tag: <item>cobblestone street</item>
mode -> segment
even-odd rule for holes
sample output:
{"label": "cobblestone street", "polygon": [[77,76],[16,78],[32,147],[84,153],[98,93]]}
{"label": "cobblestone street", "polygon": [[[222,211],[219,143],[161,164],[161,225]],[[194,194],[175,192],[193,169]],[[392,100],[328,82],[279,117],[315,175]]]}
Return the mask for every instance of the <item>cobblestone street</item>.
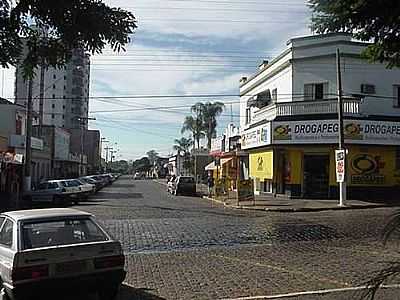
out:
{"label": "cobblestone street", "polygon": [[[232,299],[244,297],[268,296],[328,289],[345,289],[324,295],[306,295],[290,299],[351,299],[360,296],[360,291],[345,290],[359,286],[375,271],[380,269],[387,261],[399,260],[400,256],[394,243],[384,247],[379,239],[380,231],[394,208],[298,213],[277,213],[228,209],[203,199],[193,197],[173,196],[167,193],[165,186],[150,180],[134,181],[127,177],[122,177],[111,186],[106,188],[87,202],[79,204],[76,208],[93,213],[123,245],[127,258],[127,271],[126,285],[121,292],[120,299]],[[391,288],[379,293],[377,299],[400,299],[400,290]]]}

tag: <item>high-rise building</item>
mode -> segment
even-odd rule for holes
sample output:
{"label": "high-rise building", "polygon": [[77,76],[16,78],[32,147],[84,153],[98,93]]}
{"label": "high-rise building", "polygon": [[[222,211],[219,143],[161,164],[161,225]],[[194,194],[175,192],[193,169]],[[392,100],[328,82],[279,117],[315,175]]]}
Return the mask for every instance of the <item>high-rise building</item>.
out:
{"label": "high-rise building", "polygon": [[[36,76],[33,80],[33,109],[37,116],[34,121],[36,125],[40,123],[38,118],[42,117],[43,125],[51,125],[68,129],[87,128],[87,123],[89,100],[90,59],[89,55],[79,48],[72,52],[72,57],[68,63],[62,68],[56,68],[50,67],[44,70],[44,80],[41,82],[41,71],[39,67],[35,72]],[[27,101],[28,91],[28,82],[24,80],[21,67],[16,67],[15,95],[17,104],[25,105]],[[40,89],[41,83],[44,88],[43,107],[43,112],[41,115],[40,104]]]}

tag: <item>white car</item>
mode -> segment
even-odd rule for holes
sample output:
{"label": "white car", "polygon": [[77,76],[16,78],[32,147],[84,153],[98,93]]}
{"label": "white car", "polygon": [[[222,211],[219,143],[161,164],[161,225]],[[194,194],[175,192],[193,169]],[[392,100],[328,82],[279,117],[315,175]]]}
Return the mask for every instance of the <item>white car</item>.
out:
{"label": "white car", "polygon": [[54,208],[52,209],[38,209],[7,212],[0,215],[0,279],[0,299],[40,299],[44,296],[55,299],[61,295],[72,293],[70,299],[74,299],[74,294],[78,291],[97,292],[100,299],[109,300],[115,298],[121,283],[125,279],[124,263],[125,259],[120,243],[114,239],[102,228],[96,222],[91,214],[68,208]]}
{"label": "white car", "polygon": [[75,181],[79,184],[81,189],[81,193],[82,197],[86,199],[89,196],[95,193],[96,189],[96,188],[95,184],[88,183],[83,180],[79,179],[73,179],[73,181]]}
{"label": "white car", "polygon": [[78,184],[74,183],[68,183],[67,180],[51,180],[49,181],[41,182],[35,190],[28,194],[28,195],[33,202],[50,202],[57,206],[63,205],[70,201],[77,203],[80,197],[81,189]]}

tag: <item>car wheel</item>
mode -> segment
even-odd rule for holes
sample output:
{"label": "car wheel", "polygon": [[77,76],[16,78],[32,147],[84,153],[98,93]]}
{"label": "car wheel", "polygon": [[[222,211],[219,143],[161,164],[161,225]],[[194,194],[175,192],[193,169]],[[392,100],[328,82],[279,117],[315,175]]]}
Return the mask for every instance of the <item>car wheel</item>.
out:
{"label": "car wheel", "polygon": [[118,293],[120,284],[116,285],[105,287],[99,290],[98,295],[99,296],[99,300],[111,300],[115,299]]}

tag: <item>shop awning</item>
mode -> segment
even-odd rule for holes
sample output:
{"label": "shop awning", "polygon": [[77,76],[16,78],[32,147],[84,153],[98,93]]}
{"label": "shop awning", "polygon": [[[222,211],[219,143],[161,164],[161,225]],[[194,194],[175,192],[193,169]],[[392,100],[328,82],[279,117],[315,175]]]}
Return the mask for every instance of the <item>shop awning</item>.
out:
{"label": "shop awning", "polygon": [[205,170],[208,171],[216,170],[217,168],[214,161],[205,166]]}
{"label": "shop awning", "polygon": [[222,165],[232,160],[232,156],[231,158],[222,158],[221,161],[221,165]]}

